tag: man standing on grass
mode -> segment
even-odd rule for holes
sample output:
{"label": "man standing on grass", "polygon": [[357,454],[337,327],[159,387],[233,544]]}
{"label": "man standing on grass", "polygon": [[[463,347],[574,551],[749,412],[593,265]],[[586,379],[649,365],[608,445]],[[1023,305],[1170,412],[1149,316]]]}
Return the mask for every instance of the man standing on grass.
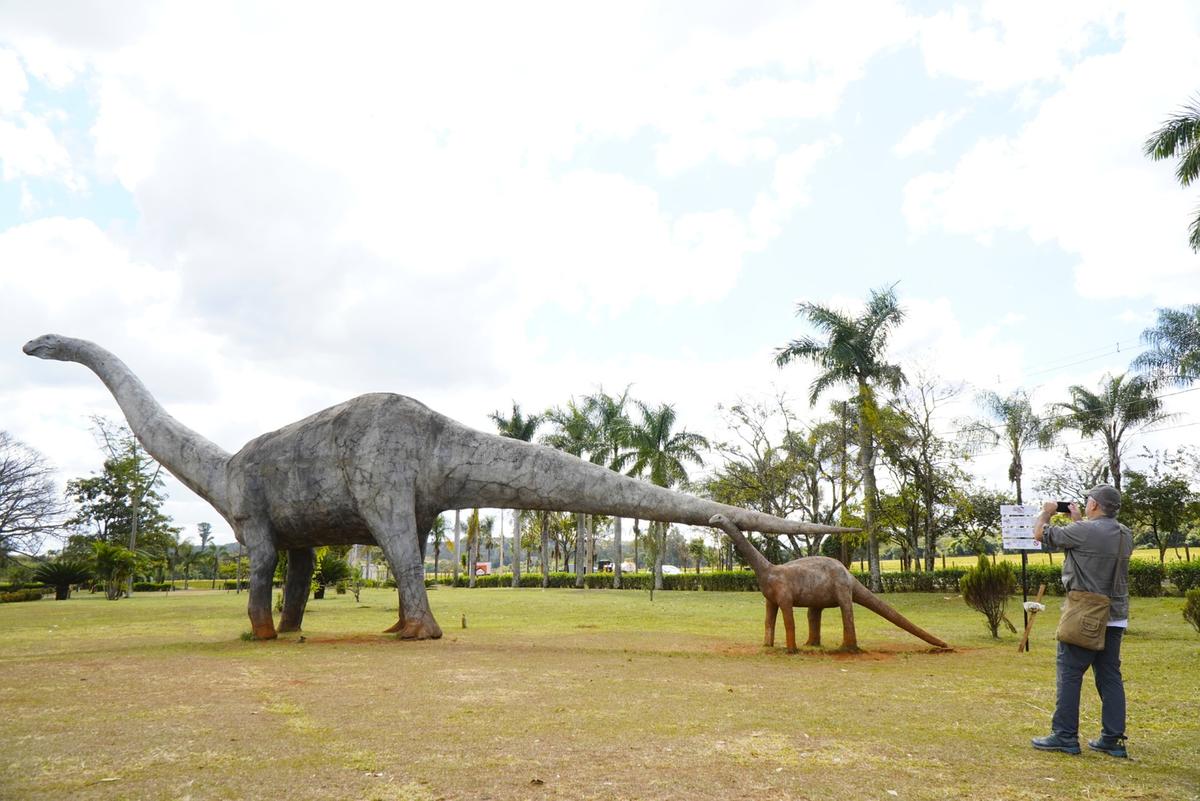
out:
{"label": "man standing on grass", "polygon": [[1069,505],[1072,524],[1062,527],[1048,525],[1049,518],[1057,511],[1057,502],[1047,501],[1034,525],[1034,538],[1052,549],[1062,549],[1066,554],[1062,571],[1064,590],[1081,590],[1109,596],[1110,603],[1104,650],[1096,651],[1059,641],[1057,652],[1057,701],[1050,735],[1033,739],[1032,744],[1036,749],[1077,754],[1081,752],[1078,739],[1079,705],[1083,675],[1090,666],[1102,704],[1102,732],[1100,738],[1087,742],[1091,749],[1122,758],[1129,756],[1125,747],[1126,700],[1120,668],[1120,648],[1128,620],[1128,564],[1133,545],[1131,531],[1114,519],[1121,504],[1120,492],[1111,485],[1103,484],[1088,490],[1083,515],[1075,502]]}

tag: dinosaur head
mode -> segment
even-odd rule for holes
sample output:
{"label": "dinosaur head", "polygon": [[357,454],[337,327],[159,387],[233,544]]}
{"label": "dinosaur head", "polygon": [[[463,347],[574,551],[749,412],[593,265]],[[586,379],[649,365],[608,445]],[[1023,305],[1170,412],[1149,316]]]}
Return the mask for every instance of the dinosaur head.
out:
{"label": "dinosaur head", "polygon": [[23,352],[28,355],[43,359],[67,361],[71,358],[70,354],[73,349],[69,346],[74,340],[54,334],[47,334],[29,341],[23,347]]}

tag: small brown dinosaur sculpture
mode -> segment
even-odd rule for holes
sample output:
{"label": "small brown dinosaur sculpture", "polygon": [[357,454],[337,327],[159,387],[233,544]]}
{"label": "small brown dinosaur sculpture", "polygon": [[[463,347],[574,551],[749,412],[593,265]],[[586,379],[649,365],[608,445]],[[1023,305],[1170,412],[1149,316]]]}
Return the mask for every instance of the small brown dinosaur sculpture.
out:
{"label": "small brown dinosaur sculpture", "polygon": [[761,591],[766,599],[765,646],[774,646],[777,613],[782,611],[789,654],[797,652],[793,611],[794,607],[807,607],[809,630],[806,646],[819,646],[821,642],[821,616],[824,608],[840,607],[843,624],[843,641],[839,651],[858,652],[854,621],[853,603],[858,603],[908,632],[937,647],[950,649],[948,644],[912,623],[869,591],[837,560],[819,556],[807,557],[776,565],[767,560],[727,517],[717,513],[708,522],[729,535],[738,551],[754,571]]}

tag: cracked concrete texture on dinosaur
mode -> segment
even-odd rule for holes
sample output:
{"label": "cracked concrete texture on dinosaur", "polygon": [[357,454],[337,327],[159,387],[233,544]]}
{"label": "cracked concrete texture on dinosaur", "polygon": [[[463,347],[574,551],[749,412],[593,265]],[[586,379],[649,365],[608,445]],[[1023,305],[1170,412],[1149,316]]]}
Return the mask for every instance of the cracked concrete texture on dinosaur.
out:
{"label": "cracked concrete texture on dinosaur", "polygon": [[121,360],[95,343],[51,334],[26,342],[24,353],[38,358],[77,362],[91,369],[110,390],[143,447],[178,479],[210,503],[227,520],[250,557],[249,615],[256,639],[276,637],[271,607],[272,580],[280,549],[289,552],[279,632],[300,630],[313,569],[313,547],[336,544],[377,544],[382,549],[396,578],[400,603],[399,621],[391,629],[403,639],[439,638],[442,632],[431,613],[425,588],[423,558],[426,541],[437,515],[446,510],[480,507],[574,512],[703,525],[718,513],[742,530],[798,534],[834,533],[851,530],[781,519],[668,490],[625,476],[554,449],[473,430],[403,395],[379,393],[360,396],[257,438],[232,455],[172,418]]}

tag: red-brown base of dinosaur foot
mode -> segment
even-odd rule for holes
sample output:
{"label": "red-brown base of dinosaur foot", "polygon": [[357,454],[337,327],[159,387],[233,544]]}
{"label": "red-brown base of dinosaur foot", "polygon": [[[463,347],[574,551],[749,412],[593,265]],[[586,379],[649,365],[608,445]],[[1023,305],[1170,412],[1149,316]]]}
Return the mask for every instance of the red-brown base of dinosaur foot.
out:
{"label": "red-brown base of dinosaur foot", "polygon": [[387,629],[383,633],[395,633],[399,635],[399,639],[408,640],[438,639],[443,636],[443,632],[435,621],[431,618],[419,619],[410,621],[400,620]]}
{"label": "red-brown base of dinosaur foot", "polygon": [[277,634],[276,630],[272,624],[261,624],[253,626],[253,636],[255,640],[272,640],[277,638]]}

